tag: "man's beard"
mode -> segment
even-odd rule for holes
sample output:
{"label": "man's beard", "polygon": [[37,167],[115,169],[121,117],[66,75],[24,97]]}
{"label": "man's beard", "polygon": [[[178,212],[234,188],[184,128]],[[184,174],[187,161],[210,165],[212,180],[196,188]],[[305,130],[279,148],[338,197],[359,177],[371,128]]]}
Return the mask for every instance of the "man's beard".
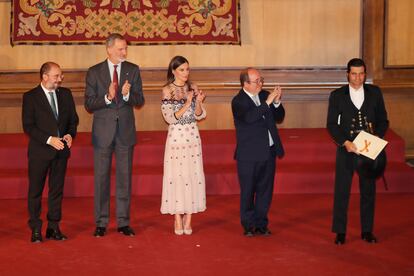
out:
{"label": "man's beard", "polygon": [[55,83],[51,84],[50,90],[51,89],[55,90],[59,88],[61,84],[61,82],[57,82],[59,83]]}

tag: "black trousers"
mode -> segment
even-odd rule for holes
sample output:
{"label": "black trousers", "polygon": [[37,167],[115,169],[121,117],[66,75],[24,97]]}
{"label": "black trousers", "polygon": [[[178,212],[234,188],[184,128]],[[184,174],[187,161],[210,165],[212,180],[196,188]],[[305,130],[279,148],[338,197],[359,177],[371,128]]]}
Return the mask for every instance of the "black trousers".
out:
{"label": "black trousers", "polygon": [[276,162],[274,154],[270,154],[268,160],[258,162],[237,160],[238,175],[240,186],[240,214],[242,226],[246,229],[264,227],[268,227],[268,217],[267,215],[272,201]]}
{"label": "black trousers", "polygon": [[49,177],[48,190],[48,211],[47,216],[48,224],[48,228],[56,229],[61,219],[64,181],[68,157],[61,158],[57,157],[57,158],[50,160],[29,159],[29,181],[28,202],[29,220],[28,224],[31,229],[41,229],[42,225],[42,221],[40,217],[41,213],[41,205],[42,195],[47,174]]}
{"label": "black trousers", "polygon": [[[347,227],[347,214],[351,189],[353,175],[355,170],[354,165],[354,161],[355,155],[352,153],[348,153],[344,147],[339,147],[337,151],[336,160],[336,164],[335,187],[334,196],[333,219],[332,232],[337,233],[346,233]],[[372,232],[373,230],[375,206],[376,186],[376,180],[360,176],[359,179],[360,201],[360,214],[361,232]]]}

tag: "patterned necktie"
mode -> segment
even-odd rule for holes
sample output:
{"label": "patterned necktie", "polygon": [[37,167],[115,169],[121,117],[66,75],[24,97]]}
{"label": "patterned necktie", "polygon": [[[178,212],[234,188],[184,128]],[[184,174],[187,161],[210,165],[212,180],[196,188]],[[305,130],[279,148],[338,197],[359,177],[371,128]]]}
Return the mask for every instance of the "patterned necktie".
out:
{"label": "patterned necktie", "polygon": [[54,93],[55,92],[52,91],[48,92],[50,97],[50,104],[51,108],[56,120],[58,119],[58,115],[55,101],[54,97]]}
{"label": "patterned necktie", "polygon": [[118,102],[118,85],[119,87],[118,80],[118,76],[117,69],[118,65],[114,65],[113,78],[113,82],[115,85],[115,102]]}

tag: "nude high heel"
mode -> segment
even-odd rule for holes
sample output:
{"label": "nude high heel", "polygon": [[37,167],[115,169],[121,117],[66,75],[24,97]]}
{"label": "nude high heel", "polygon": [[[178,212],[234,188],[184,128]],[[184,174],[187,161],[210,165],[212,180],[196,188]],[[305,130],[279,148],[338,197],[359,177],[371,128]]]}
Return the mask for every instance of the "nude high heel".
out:
{"label": "nude high heel", "polygon": [[183,219],[183,233],[186,235],[190,235],[192,234],[192,230],[191,228],[187,229],[186,229],[184,225],[185,225],[186,215],[185,215]]}
{"label": "nude high heel", "polygon": [[183,229],[174,229],[174,233],[177,235],[183,235],[184,231]]}
{"label": "nude high heel", "polygon": [[[177,229],[178,227],[176,226],[179,226],[179,222],[176,220],[175,219],[174,229],[174,233],[177,235],[183,235],[184,231],[183,229]],[[180,226],[183,228],[183,225]]]}

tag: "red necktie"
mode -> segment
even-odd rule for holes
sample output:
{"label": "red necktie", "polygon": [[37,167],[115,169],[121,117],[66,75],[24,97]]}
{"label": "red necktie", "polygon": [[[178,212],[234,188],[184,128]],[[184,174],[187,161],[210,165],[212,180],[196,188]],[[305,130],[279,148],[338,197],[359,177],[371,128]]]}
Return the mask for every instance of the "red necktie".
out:
{"label": "red necktie", "polygon": [[115,88],[115,102],[118,102],[118,76],[117,69],[118,65],[114,65],[113,77],[113,81]]}

